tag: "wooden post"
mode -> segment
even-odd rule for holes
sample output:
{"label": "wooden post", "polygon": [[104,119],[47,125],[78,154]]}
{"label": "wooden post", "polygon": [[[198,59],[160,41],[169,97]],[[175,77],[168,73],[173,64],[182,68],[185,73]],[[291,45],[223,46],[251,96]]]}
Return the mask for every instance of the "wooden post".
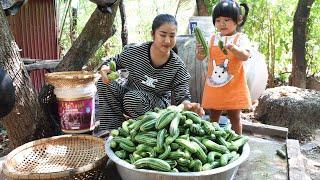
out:
{"label": "wooden post", "polygon": [[192,101],[201,103],[202,99],[202,93],[206,76],[207,74],[207,62],[206,60],[200,61],[196,59],[195,48],[196,50],[196,40],[194,36],[192,35],[183,35],[177,37],[177,43],[178,53],[179,55],[185,63],[189,72],[191,76],[191,79],[189,84],[190,86],[190,92],[192,97]]}

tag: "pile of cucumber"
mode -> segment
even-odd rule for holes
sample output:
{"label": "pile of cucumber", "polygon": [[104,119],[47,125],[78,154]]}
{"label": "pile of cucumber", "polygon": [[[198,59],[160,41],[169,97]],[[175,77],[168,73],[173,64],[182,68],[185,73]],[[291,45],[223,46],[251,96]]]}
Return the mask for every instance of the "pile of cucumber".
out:
{"label": "pile of cucumber", "polygon": [[111,131],[112,139],[109,144],[116,156],[132,164],[137,168],[149,169],[167,172],[195,172],[208,170],[226,165],[236,160],[240,155],[239,153],[242,146],[248,141],[248,137],[236,134],[231,128],[231,125],[221,128],[218,123],[204,120],[194,112],[182,110],[181,106],[171,106],[166,109],[158,110],[154,112],[147,112],[146,114],[135,119],[130,119],[122,123],[122,127]]}

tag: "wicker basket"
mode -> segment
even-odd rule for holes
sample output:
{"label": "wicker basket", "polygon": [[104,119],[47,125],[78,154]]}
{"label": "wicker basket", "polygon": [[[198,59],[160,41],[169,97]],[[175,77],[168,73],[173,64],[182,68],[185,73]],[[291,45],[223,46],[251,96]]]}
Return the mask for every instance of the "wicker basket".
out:
{"label": "wicker basket", "polygon": [[51,84],[52,85],[56,88],[62,88],[79,87],[83,87],[92,84],[96,82],[100,76],[98,73],[94,73],[89,71],[70,71],[66,72],[59,72],[49,73],[45,74],[45,80],[47,84]]}
{"label": "wicker basket", "polygon": [[106,166],[108,158],[105,151],[103,139],[94,136],[86,135],[62,135],[30,142],[17,148],[8,154],[3,165],[3,174],[6,179],[44,179],[48,180],[65,179],[105,179],[103,170]]}

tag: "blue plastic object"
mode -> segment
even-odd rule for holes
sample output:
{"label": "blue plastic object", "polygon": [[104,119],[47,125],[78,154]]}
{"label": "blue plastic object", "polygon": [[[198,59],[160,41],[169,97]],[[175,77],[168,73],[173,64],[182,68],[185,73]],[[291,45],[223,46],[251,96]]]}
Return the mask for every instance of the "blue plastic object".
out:
{"label": "blue plastic object", "polygon": [[219,121],[219,125],[220,127],[224,127],[228,125],[229,123],[230,125],[230,119],[225,116],[220,116]]}

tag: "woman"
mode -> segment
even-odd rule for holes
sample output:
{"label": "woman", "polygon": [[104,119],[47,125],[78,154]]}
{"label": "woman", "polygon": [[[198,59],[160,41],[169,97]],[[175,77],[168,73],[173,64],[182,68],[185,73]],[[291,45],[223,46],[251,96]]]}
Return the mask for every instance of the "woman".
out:
{"label": "woman", "polygon": [[188,84],[190,76],[184,63],[178,55],[172,50],[175,46],[176,42],[177,22],[173,16],[166,14],[160,14],[153,21],[151,34],[154,41],[126,48],[122,53],[110,59],[116,62],[117,69],[125,68],[129,70],[129,75],[127,84],[123,86],[114,81],[110,81],[107,77],[107,73],[111,71],[108,65],[103,65],[101,68],[102,81],[98,81],[98,118],[100,121],[100,130],[114,129],[120,126],[125,119],[124,114],[134,118],[144,114],[146,112],[152,110],[156,107],[165,108],[171,104],[171,91],[173,94],[173,100],[174,104],[184,104],[185,108],[196,112],[200,115],[204,115],[204,112],[198,103],[190,103],[191,97]]}

